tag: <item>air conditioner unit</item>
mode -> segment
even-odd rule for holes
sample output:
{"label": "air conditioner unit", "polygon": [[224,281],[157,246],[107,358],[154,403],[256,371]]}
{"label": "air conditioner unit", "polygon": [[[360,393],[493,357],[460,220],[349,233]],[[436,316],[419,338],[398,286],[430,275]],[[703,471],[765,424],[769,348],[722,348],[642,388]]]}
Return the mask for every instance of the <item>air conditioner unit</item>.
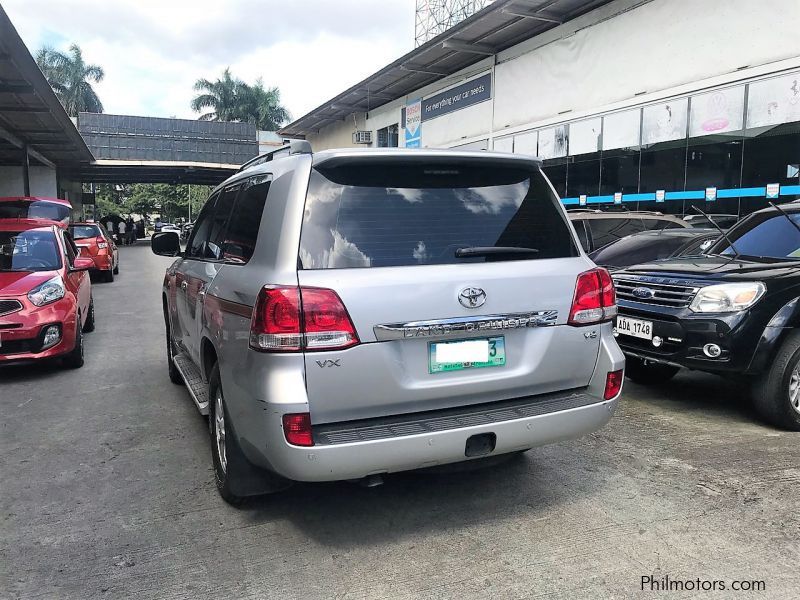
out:
{"label": "air conditioner unit", "polygon": [[366,131],[360,130],[354,132],[352,138],[354,144],[372,144],[372,131]]}

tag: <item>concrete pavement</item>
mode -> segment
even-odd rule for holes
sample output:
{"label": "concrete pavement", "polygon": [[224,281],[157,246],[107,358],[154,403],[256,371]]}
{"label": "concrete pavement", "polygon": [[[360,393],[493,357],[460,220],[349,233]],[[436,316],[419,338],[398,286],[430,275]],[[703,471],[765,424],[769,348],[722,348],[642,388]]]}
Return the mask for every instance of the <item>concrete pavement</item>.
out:
{"label": "concrete pavement", "polygon": [[[713,377],[683,373],[662,388],[646,389],[628,382],[620,410],[606,429],[583,439],[534,450],[500,467],[455,474],[405,474],[388,478],[384,486],[368,490],[349,484],[299,485],[282,494],[258,500],[237,511],[218,498],[213,482],[207,426],[183,388],[168,382],[159,288],[168,259],[155,258],[143,243],[121,249],[121,272],[114,284],[95,284],[97,331],[86,336],[86,366],[74,372],[47,365],[0,371],[0,598],[466,598],[797,597],[800,548],[800,434],[780,431],[758,423],[739,386]],[[725,592],[640,592],[642,576],[688,580],[721,580],[729,585]],[[733,580],[764,580],[766,592],[732,592]]]}

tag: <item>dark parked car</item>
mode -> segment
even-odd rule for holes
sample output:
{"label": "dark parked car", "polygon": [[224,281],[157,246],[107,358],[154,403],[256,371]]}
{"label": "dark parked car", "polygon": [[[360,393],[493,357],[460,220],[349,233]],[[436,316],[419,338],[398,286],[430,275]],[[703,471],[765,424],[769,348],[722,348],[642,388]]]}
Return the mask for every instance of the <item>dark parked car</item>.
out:
{"label": "dark parked car", "polygon": [[671,378],[683,367],[740,378],[753,385],[754,406],[765,420],[789,429],[800,430],[800,228],[800,202],[757,211],[741,221],[716,242],[703,257],[685,257],[630,267],[614,274],[620,312],[615,325],[619,344],[628,357],[626,375],[638,383],[657,383]]}
{"label": "dark parked car", "polygon": [[583,249],[588,253],[599,249],[611,243],[634,233],[650,230],[656,230],[691,227],[688,223],[677,217],[656,212],[631,211],[604,212],[599,210],[577,209],[568,211],[568,216],[576,230]]}
{"label": "dark parked car", "polygon": [[717,226],[724,229],[730,228],[738,222],[740,216],[731,214],[708,214],[707,216],[702,214],[692,214],[690,215],[686,215],[683,219],[693,227],[698,228],[705,228],[714,226],[709,221],[709,216]]}
{"label": "dark parked car", "polygon": [[589,254],[589,256],[597,265],[605,267],[612,271],[638,264],[682,256],[691,255],[699,255],[709,248],[720,235],[717,229],[679,228],[654,231],[644,231],[625,237]]}

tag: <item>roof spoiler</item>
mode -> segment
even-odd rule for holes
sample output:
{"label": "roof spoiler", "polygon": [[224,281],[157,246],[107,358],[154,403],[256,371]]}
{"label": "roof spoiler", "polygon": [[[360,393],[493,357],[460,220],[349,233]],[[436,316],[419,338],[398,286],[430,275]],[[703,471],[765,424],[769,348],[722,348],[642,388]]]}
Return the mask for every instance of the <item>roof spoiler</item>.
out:
{"label": "roof spoiler", "polygon": [[312,154],[312,148],[309,142],[305,140],[293,140],[287,144],[266,153],[260,155],[243,164],[237,171],[240,172],[261,164],[271,161],[282,156],[287,156],[297,154]]}

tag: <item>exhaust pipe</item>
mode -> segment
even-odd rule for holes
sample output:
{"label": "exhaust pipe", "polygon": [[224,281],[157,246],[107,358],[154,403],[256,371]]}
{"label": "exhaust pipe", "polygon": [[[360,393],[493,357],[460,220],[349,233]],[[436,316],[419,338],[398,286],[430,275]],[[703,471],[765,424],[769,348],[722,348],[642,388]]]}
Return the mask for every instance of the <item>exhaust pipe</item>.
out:
{"label": "exhaust pipe", "polygon": [[358,480],[358,484],[363,487],[370,488],[376,487],[382,485],[384,482],[383,476],[380,474],[372,474]]}

